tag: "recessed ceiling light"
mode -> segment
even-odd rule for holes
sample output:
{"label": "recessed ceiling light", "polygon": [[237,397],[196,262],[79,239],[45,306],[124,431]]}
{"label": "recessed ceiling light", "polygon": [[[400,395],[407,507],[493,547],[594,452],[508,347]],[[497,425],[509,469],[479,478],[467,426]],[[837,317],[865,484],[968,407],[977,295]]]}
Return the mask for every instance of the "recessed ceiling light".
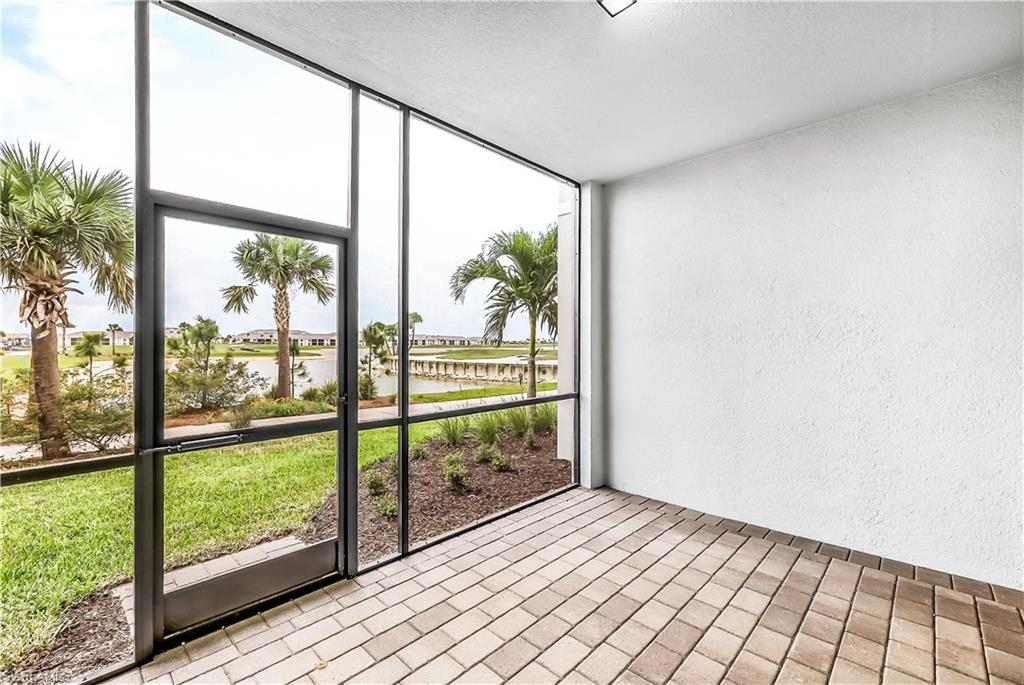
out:
{"label": "recessed ceiling light", "polygon": [[598,4],[612,17],[614,17],[637,2],[637,0],[597,0]]}

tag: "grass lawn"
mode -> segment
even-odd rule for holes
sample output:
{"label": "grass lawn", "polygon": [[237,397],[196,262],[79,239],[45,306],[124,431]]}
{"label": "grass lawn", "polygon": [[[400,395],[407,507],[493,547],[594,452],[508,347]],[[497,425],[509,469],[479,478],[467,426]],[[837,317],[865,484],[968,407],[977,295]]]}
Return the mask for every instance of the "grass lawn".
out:
{"label": "grass lawn", "polygon": [[[525,383],[523,386],[517,385],[499,385],[470,389],[432,393],[410,394],[410,403],[424,403],[454,401],[484,398],[489,397],[525,393],[526,388]],[[557,390],[557,382],[543,382],[537,384],[538,392],[553,390]]]}
{"label": "grass lawn", "polygon": [[[60,628],[62,611],[96,590],[131,577],[133,553],[133,475],[130,467],[3,488],[0,498],[0,669],[15,662],[28,651],[47,646]],[[168,565],[179,565],[215,555],[225,549],[245,549],[249,541],[299,528],[334,485],[335,435],[325,434],[170,456],[165,459],[165,552]],[[359,459],[361,468],[397,450],[397,428],[383,428],[359,433]],[[424,441],[438,430],[435,424],[411,425],[411,441]]]}

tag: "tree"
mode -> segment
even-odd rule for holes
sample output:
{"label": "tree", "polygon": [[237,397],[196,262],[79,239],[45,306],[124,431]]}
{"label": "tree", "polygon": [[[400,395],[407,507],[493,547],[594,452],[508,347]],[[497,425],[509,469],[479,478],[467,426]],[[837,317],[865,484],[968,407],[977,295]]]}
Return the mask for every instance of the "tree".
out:
{"label": "tree", "polygon": [[55,459],[71,454],[65,431],[57,350],[57,326],[70,327],[67,299],[68,292],[76,292],[74,276],[81,273],[89,277],[93,291],[107,296],[109,308],[119,312],[130,312],[133,299],[133,225],[130,181],[122,171],[89,172],[34,142],[25,150],[16,144],[1,143],[0,148],[0,287],[22,291],[18,318],[30,327],[33,382],[42,459]]}
{"label": "tree", "polygon": [[456,302],[464,302],[469,287],[477,281],[494,281],[488,296],[484,336],[498,346],[502,344],[504,331],[510,318],[517,313],[525,313],[529,321],[528,376],[527,397],[536,397],[536,358],[539,350],[537,344],[538,327],[546,329],[553,338],[557,333],[557,296],[558,286],[557,225],[550,225],[535,237],[522,228],[493,235],[485,242],[479,255],[460,265],[450,278],[450,291]]}
{"label": "tree", "polygon": [[107,329],[110,333],[111,355],[112,357],[116,356],[116,333],[124,330],[119,324],[115,323],[109,323]]}
{"label": "tree", "polygon": [[74,351],[76,356],[88,359],[88,373],[89,383],[92,384],[94,380],[93,365],[94,358],[101,353],[102,340],[103,336],[98,332],[84,332],[74,345]]}
{"label": "tree", "polygon": [[305,381],[310,380],[310,374],[307,369],[304,361],[297,361],[301,353],[299,342],[293,339],[289,344],[290,365],[289,363],[290,375],[291,398],[294,398],[294,390],[296,378]]}
{"label": "tree", "polygon": [[418,312],[409,312],[408,317],[408,322],[410,329],[410,337],[409,344],[410,348],[415,345],[416,326],[424,321],[422,317]]}
{"label": "tree", "polygon": [[179,336],[166,339],[167,351],[179,356],[174,369],[165,371],[165,402],[168,413],[180,413],[192,410],[220,409],[241,404],[266,384],[257,372],[250,372],[246,363],[234,361],[230,349],[222,358],[211,360],[213,342],[220,337],[219,327],[213,319],[197,316],[195,323],[183,323],[179,325]]}
{"label": "tree", "polygon": [[371,321],[361,331],[363,342],[367,349],[367,355],[361,360],[366,369],[366,375],[373,377],[373,362],[375,358],[383,367],[391,361],[391,349],[390,345],[391,333],[391,326],[378,322]]}
{"label": "tree", "polygon": [[289,353],[290,301],[296,289],[314,296],[321,305],[329,304],[336,290],[329,281],[334,269],[333,259],[328,255],[319,253],[314,243],[298,238],[259,234],[255,238],[243,240],[234,249],[234,262],[246,283],[223,288],[222,293],[225,299],[224,312],[248,313],[249,305],[255,300],[258,284],[269,285],[273,292],[273,304],[277,338],[277,355],[278,375],[275,398],[287,398],[291,396]]}

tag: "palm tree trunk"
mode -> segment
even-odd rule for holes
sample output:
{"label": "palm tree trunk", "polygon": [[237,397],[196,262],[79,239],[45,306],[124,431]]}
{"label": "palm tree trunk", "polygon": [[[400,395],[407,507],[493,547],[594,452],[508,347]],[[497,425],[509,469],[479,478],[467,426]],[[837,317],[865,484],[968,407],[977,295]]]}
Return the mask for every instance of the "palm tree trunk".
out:
{"label": "palm tree trunk", "polygon": [[31,354],[33,385],[38,414],[37,421],[40,439],[42,459],[47,460],[70,456],[70,450],[65,434],[62,402],[60,394],[60,377],[57,352],[57,326],[51,323],[40,328],[32,327]]}
{"label": "palm tree trunk", "polygon": [[527,397],[532,398],[536,397],[537,388],[536,381],[536,357],[537,353],[536,340],[536,319],[531,316],[530,323],[530,333],[527,368]]}
{"label": "palm tree trunk", "polygon": [[116,331],[111,330],[111,355],[112,357],[116,356]]}
{"label": "palm tree trunk", "polygon": [[274,309],[277,332],[277,348],[278,378],[275,398],[285,399],[290,397],[290,370],[289,331],[290,309],[287,291],[282,288],[276,288],[274,296]]}

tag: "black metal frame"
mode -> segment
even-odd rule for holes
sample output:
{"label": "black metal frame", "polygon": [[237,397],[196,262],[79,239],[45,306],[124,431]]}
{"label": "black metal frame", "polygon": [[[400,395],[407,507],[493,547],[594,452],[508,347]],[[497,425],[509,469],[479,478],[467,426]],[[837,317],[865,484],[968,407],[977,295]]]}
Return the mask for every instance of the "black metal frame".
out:
{"label": "black metal frame", "polygon": [[[88,677],[90,683],[148,660],[165,644],[250,614],[311,589],[368,571],[394,559],[433,545],[576,487],[580,476],[580,356],[579,352],[580,274],[580,185],[575,181],[395,99],[360,84],[190,6],[171,0],[136,1],[134,18],[136,286],[135,303],[136,336],[133,369],[135,385],[135,453],[45,465],[3,473],[1,487],[134,465],[134,568],[135,658]],[[401,112],[400,146],[399,319],[405,325],[409,312],[409,131],[414,117],[563,182],[574,189],[575,257],[572,329],[574,357],[573,390],[539,397],[465,406],[441,412],[409,414],[409,326],[399,325],[399,381],[398,414],[392,418],[359,423],[357,393],[358,343],[358,246],[360,97],[364,94]],[[339,387],[344,388],[337,417],[227,433],[205,434],[191,445],[163,440],[163,219],[169,216],[262,232],[295,235],[338,245],[339,287],[345,291],[337,297],[338,347],[344,345],[344,354],[337,355]],[[150,184],[150,5],[158,5],[289,62],[349,89],[351,105],[347,226],[333,225],[151,189]],[[163,481],[165,452],[337,430],[338,538],[321,542],[271,565],[256,564],[247,578],[226,576],[163,594]],[[408,510],[408,433],[411,424],[565,400],[574,401],[573,483],[410,548]],[[389,427],[399,428],[399,555],[361,568],[358,564],[358,431]],[[285,574],[288,587],[260,585]]]}

